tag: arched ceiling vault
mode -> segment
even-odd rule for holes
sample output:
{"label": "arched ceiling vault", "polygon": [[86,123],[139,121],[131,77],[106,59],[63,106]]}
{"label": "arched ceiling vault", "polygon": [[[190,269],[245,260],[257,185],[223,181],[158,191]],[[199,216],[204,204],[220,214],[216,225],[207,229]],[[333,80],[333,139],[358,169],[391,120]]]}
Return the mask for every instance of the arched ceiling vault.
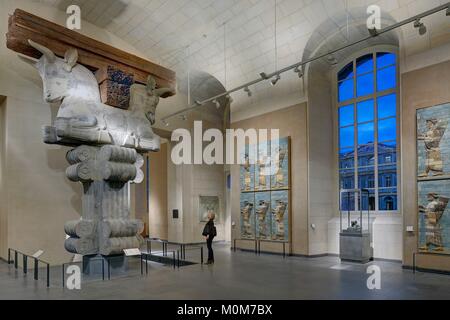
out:
{"label": "arched ceiling vault", "polygon": [[[272,73],[276,65],[280,68],[293,64],[308,56],[324,42],[323,50],[338,43],[346,42],[347,22],[351,41],[367,34],[363,22],[367,16],[365,12],[367,4],[379,4],[383,12],[383,23],[400,21],[448,2],[448,0],[369,1],[361,0],[277,0],[277,63],[275,63],[274,16],[274,0],[104,0],[100,1],[86,0],[28,0],[56,7],[63,12],[70,3],[80,5],[84,19],[111,32],[137,48],[146,58],[175,70],[181,79],[185,78],[187,69],[205,72],[218,79],[229,89],[257,78],[260,72]],[[250,99],[243,91],[233,95],[232,113],[238,113],[253,107],[257,110],[270,110],[271,106],[300,100],[302,96],[302,83],[295,74],[288,72],[275,87],[271,87],[266,81],[251,88],[254,93]],[[400,47],[404,56],[413,55],[450,42],[450,19],[443,12],[423,19],[428,29],[426,36],[419,36],[417,30],[410,25],[401,28]],[[388,35],[383,41],[396,41]],[[291,101],[285,97],[295,97]]]}

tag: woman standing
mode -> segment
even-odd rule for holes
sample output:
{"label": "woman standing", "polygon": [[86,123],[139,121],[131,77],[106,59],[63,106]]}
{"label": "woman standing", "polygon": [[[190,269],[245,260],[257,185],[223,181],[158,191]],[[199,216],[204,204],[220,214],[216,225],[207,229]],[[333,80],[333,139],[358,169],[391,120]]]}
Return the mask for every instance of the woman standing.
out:
{"label": "woman standing", "polygon": [[208,216],[208,221],[205,226],[202,235],[205,237],[207,245],[208,251],[208,260],[206,264],[214,264],[214,255],[212,247],[212,242],[214,238],[217,234],[216,232],[216,228],[214,225],[215,213],[209,211]]}

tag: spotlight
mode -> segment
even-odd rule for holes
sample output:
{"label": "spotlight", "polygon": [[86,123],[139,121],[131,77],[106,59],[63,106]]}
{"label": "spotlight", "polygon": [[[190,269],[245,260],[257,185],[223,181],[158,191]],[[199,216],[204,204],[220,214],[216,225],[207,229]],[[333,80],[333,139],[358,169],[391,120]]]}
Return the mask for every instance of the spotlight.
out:
{"label": "spotlight", "polygon": [[169,125],[169,123],[167,121],[163,120],[162,121],[163,125],[166,127],[170,126]]}
{"label": "spotlight", "polygon": [[245,87],[244,90],[244,92],[246,92],[249,98],[250,97],[252,96],[252,93],[250,89],[248,88],[250,87]]}
{"label": "spotlight", "polygon": [[186,121],[187,120],[187,116],[185,115],[181,115],[181,120]]}
{"label": "spotlight", "polygon": [[233,101],[234,101],[232,97],[228,94],[227,96],[226,94],[226,99],[228,100],[229,104],[233,103]]}
{"label": "spotlight", "polygon": [[200,101],[196,100],[194,102],[196,105],[201,106],[202,104]]}
{"label": "spotlight", "polygon": [[369,32],[372,37],[374,37],[378,36],[378,31],[375,27],[371,29],[368,29]]}
{"label": "spotlight", "polygon": [[265,72],[261,72],[260,75],[262,79],[267,80],[268,78],[267,74]]}
{"label": "spotlight", "polygon": [[215,99],[212,101],[213,105],[214,103],[216,107],[218,110],[221,106],[218,100],[216,99]]}
{"label": "spotlight", "polygon": [[427,30],[427,29],[423,22],[419,21],[421,20],[419,19],[414,22],[414,28],[415,28],[419,29],[419,33],[421,36],[426,34]]}
{"label": "spotlight", "polygon": [[446,16],[450,16],[450,4],[449,7],[448,7],[446,12]]}
{"label": "spotlight", "polygon": [[298,68],[300,67],[296,67],[294,70],[295,73],[297,73],[298,77],[301,78],[303,77],[303,71],[300,69]]}
{"label": "spotlight", "polygon": [[280,74],[277,74],[275,78],[271,80],[271,85],[274,86],[277,84],[280,79],[281,79]]}

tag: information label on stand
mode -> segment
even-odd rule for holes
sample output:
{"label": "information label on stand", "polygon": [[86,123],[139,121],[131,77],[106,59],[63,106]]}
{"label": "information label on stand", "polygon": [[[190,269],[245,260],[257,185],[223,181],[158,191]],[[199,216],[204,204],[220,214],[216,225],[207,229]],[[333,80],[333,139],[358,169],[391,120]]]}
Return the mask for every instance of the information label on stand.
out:
{"label": "information label on stand", "polygon": [[33,254],[32,257],[37,259],[38,257],[39,259],[40,255],[41,257],[44,252],[43,250],[39,250]]}
{"label": "information label on stand", "polygon": [[134,256],[141,255],[141,252],[139,248],[134,248],[130,249],[125,249],[123,250],[126,256]]}
{"label": "information label on stand", "polygon": [[82,262],[83,260],[83,255],[77,254],[75,254],[72,261],[74,263]]}

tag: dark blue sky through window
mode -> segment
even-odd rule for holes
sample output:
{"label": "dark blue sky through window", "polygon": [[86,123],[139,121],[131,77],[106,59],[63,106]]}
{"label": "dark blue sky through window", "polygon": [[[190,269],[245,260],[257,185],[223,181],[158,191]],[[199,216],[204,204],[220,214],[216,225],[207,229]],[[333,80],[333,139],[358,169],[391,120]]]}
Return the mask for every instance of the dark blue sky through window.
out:
{"label": "dark blue sky through window", "polygon": [[352,78],[353,78],[354,73],[353,72],[353,63],[354,62],[350,63],[341,70],[338,74],[338,81],[346,80]]}
{"label": "dark blue sky through window", "polygon": [[384,120],[380,120],[378,123],[378,141],[380,142],[387,141],[396,140],[396,118],[391,118]]}
{"label": "dark blue sky through window", "polygon": [[372,99],[361,102],[360,101],[357,105],[357,113],[358,123],[366,122],[375,120],[374,119],[374,103],[373,99]]}
{"label": "dark blue sky through window", "polygon": [[349,106],[344,106],[339,108],[339,126],[341,127],[350,125],[354,123],[354,110],[353,105],[347,105]]}
{"label": "dark blue sky through window", "polygon": [[381,119],[396,116],[396,107],[397,103],[396,99],[397,99],[395,92],[394,94],[378,97],[378,118]]}
{"label": "dark blue sky through window", "polygon": [[382,69],[378,71],[377,84],[377,90],[378,92],[386,90],[395,88],[396,84],[396,68],[395,66],[391,66],[384,69]]}
{"label": "dark blue sky through window", "polygon": [[371,143],[375,142],[374,141],[374,122],[358,125],[358,145],[363,145]]}
{"label": "dark blue sky through window", "polygon": [[358,58],[356,63],[357,75],[359,75],[373,71],[373,56],[374,55],[371,54]]}
{"label": "dark blue sky through window", "polygon": [[365,96],[371,94],[373,94],[374,90],[374,76],[372,71],[371,73],[363,75],[358,76],[357,79],[357,96],[360,97]]}
{"label": "dark blue sky through window", "polygon": [[339,92],[339,102],[342,102],[353,98],[354,96],[354,80],[352,79],[348,80],[346,80],[338,84]]}
{"label": "dark blue sky through window", "polygon": [[377,67],[378,69],[386,67],[392,65],[396,64],[396,55],[392,53],[377,53]]}

